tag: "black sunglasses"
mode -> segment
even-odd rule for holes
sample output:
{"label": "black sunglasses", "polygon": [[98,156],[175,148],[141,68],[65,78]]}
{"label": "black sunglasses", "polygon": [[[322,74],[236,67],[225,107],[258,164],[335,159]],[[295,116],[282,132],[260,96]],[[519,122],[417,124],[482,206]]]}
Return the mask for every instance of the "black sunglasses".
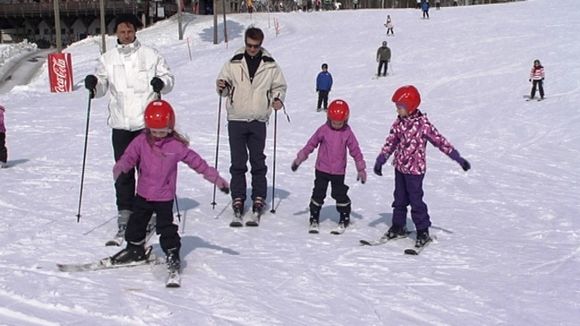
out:
{"label": "black sunglasses", "polygon": [[246,47],[251,48],[259,49],[261,47],[261,43],[259,44],[254,44],[246,43]]}

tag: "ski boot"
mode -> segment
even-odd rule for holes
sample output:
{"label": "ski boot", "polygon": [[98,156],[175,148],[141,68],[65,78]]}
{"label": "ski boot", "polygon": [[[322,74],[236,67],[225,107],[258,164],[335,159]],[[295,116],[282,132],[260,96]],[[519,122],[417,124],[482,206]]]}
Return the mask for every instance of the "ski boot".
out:
{"label": "ski boot", "polygon": [[148,258],[146,254],[145,247],[142,245],[137,245],[130,243],[128,243],[127,247],[117,253],[111,257],[111,262],[115,265],[124,264],[128,264],[145,260]]}
{"label": "ski boot", "polygon": [[393,224],[389,229],[383,236],[382,238],[384,239],[388,239],[389,240],[402,238],[407,237],[408,233],[406,227]]}
{"label": "ski boot", "polygon": [[170,272],[171,271],[180,271],[181,267],[179,253],[179,248],[173,248],[167,250],[166,261],[167,266]]}
{"label": "ski boot", "polygon": [[309,228],[309,233],[314,234],[320,233],[319,232],[319,218],[320,214],[321,206],[316,203],[312,200],[309,206],[310,211]]}
{"label": "ski boot", "polygon": [[234,214],[234,216],[231,223],[230,222],[230,227],[239,227],[243,226],[244,203],[244,200],[241,198],[237,198],[233,200],[232,207]]}
{"label": "ski boot", "polygon": [[265,206],[264,199],[261,197],[256,197],[253,204],[252,209],[252,213],[254,213],[250,216],[246,222],[246,226],[259,226],[260,219],[262,214],[263,214],[264,206]]}
{"label": "ski boot", "polygon": [[417,230],[417,235],[416,239],[415,248],[420,248],[426,246],[430,241],[431,243],[432,239],[429,235],[428,229],[424,229],[420,230]]}

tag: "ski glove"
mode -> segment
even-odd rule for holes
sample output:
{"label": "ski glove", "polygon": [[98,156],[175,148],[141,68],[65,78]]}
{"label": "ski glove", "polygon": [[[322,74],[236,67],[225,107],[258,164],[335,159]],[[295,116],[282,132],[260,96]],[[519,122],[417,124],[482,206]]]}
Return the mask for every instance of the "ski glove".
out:
{"label": "ski glove", "polygon": [[468,171],[471,167],[470,163],[468,161],[461,157],[458,151],[454,149],[449,155],[449,157],[455,161],[461,166],[464,171]]}
{"label": "ski glove", "polygon": [[228,182],[224,179],[220,177],[219,176],[215,183],[219,190],[226,194],[229,194],[230,190],[229,191],[229,186]]}
{"label": "ski glove", "polygon": [[386,163],[387,159],[385,155],[382,153],[377,156],[373,170],[376,175],[381,176],[382,176],[382,166]]}
{"label": "ski glove", "polygon": [[360,170],[362,171],[358,171],[357,177],[357,181],[359,181],[363,184],[365,184],[367,179],[367,175],[365,170]]}
{"label": "ski glove", "polygon": [[298,169],[299,165],[304,161],[302,160],[301,159],[297,157],[293,162],[291,166],[291,170],[294,172]]}
{"label": "ski glove", "polygon": [[86,75],[84,83],[85,83],[85,87],[90,93],[90,97],[91,99],[95,97],[95,91],[97,84],[98,80],[96,76],[92,75]]}
{"label": "ski glove", "polygon": [[153,91],[156,93],[160,93],[164,86],[164,82],[161,79],[157,77],[153,77],[150,83],[150,84],[153,88]]}

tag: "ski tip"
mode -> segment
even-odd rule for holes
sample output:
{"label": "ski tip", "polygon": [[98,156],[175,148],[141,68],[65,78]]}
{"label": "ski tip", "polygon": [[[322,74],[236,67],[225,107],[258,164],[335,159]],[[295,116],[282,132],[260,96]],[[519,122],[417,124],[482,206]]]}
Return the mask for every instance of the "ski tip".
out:
{"label": "ski tip", "polygon": [[405,249],[404,253],[408,255],[418,255],[418,252],[416,250],[412,249]]}

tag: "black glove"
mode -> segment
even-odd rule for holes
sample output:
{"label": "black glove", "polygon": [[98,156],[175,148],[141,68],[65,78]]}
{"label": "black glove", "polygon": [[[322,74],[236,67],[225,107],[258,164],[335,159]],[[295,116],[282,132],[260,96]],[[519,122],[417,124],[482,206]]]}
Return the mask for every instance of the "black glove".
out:
{"label": "black glove", "polygon": [[471,166],[469,162],[467,160],[463,159],[463,160],[460,164],[463,170],[466,171],[470,170]]}
{"label": "black glove", "polygon": [[164,87],[164,83],[161,79],[157,77],[153,77],[150,83],[150,84],[153,88],[153,90],[155,93],[159,93],[163,88]]}
{"label": "black glove", "polygon": [[530,78],[529,81],[530,82],[533,80]]}
{"label": "black glove", "polygon": [[95,94],[95,92],[98,81],[97,77],[93,75],[87,75],[85,78],[85,87],[90,93],[90,98],[94,98]]}
{"label": "black glove", "polygon": [[225,194],[227,194],[225,195],[229,194],[230,190],[228,187],[225,187],[218,189]]}
{"label": "black glove", "polygon": [[298,165],[297,164],[293,162],[291,166],[291,170],[294,172],[298,169]]}
{"label": "black glove", "polygon": [[386,163],[387,159],[384,154],[383,155],[382,153],[377,156],[373,170],[376,175],[381,176],[382,176],[382,166]]}

